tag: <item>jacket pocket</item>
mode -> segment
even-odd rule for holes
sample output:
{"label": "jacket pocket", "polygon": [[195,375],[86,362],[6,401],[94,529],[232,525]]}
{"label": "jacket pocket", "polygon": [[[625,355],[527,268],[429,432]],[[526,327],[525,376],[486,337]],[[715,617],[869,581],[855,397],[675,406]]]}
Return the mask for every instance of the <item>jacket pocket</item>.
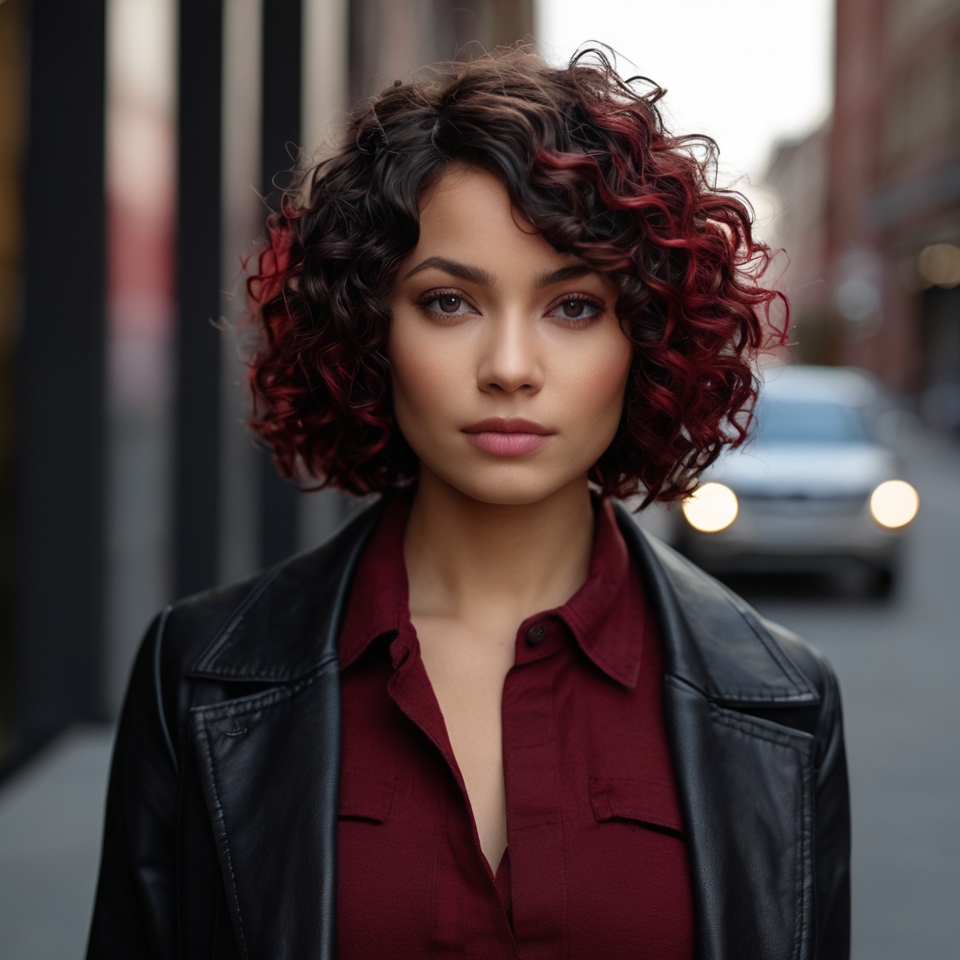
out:
{"label": "jacket pocket", "polygon": [[384,823],[389,815],[396,787],[396,777],[387,777],[356,771],[343,771],[341,777],[339,803],[339,818],[360,819],[380,823]]}
{"label": "jacket pocket", "polygon": [[589,783],[591,803],[595,818],[599,822],[614,820],[628,820],[637,822],[646,826],[669,831],[682,837],[684,830],[675,790],[670,786],[646,780],[596,777],[591,777]]}

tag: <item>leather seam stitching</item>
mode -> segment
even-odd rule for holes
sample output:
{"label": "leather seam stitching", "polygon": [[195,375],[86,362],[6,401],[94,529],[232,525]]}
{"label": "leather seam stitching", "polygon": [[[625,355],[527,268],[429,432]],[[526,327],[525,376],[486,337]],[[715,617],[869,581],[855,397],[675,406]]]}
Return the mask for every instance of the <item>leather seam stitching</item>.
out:
{"label": "leather seam stitching", "polygon": [[808,740],[775,731],[754,723],[744,718],[731,716],[721,708],[711,704],[711,718],[717,722],[739,732],[754,736],[777,745],[796,749],[804,755],[808,753]]}
{"label": "leather seam stitching", "polygon": [[735,692],[713,697],[707,692],[687,679],[676,674],[666,673],[665,678],[699,695],[713,704],[718,702],[726,704],[773,703],[808,704],[814,702],[804,697],[791,694],[773,695],[748,695]]}
{"label": "leather seam stitching", "polygon": [[767,702],[806,703],[814,703],[802,690],[794,694],[747,694],[734,691],[726,691],[719,696],[723,701],[744,703]]}
{"label": "leather seam stitching", "polygon": [[792,960],[798,960],[801,946],[804,908],[803,901],[803,857],[805,853],[803,839],[803,822],[805,789],[801,778],[801,787],[799,800],[796,806],[795,819],[796,842],[797,848],[797,864],[795,869],[794,890],[794,897],[797,913],[794,925]]}
{"label": "leather seam stitching", "polygon": [[808,768],[805,762],[801,786],[801,790],[799,835],[800,855],[798,859],[797,882],[797,901],[799,905],[799,913],[795,941],[795,960],[799,960],[802,954],[804,935],[807,928],[808,903],[805,894],[805,868],[808,860],[807,812],[808,790]]}
{"label": "leather seam stitching", "polygon": [[232,719],[243,717],[275,704],[292,698],[316,682],[318,678],[326,673],[331,662],[335,662],[335,658],[331,657],[324,661],[314,672],[312,676],[303,679],[293,686],[277,688],[255,695],[251,698],[222,702],[217,704],[193,707],[190,711],[208,720]]}
{"label": "leather seam stitching", "polygon": [[815,755],[815,773],[819,772],[825,758],[825,753],[829,746],[830,730],[835,723],[834,714],[836,713],[838,696],[836,684],[830,671],[826,670],[824,674],[823,688],[816,732],[817,751]]}
{"label": "leather seam stitching", "polygon": [[179,777],[179,764],[173,744],[163,704],[161,673],[161,651],[163,638],[168,617],[171,611],[171,606],[167,605],[162,612],[159,623],[154,648],[154,684],[158,715],[166,746],[170,755],[175,774]]}
{"label": "leather seam stitching", "polygon": [[[254,681],[260,680],[266,682],[289,682],[298,680],[303,676],[303,672],[279,671],[264,671],[241,669],[242,670],[213,672],[213,670],[205,671],[197,670],[193,672],[202,676],[210,676],[219,679],[247,680]],[[306,671],[314,669],[316,665],[311,665]]]}
{"label": "leather seam stitching", "polygon": [[239,901],[236,886],[236,876],[227,836],[224,812],[217,787],[216,772],[216,767],[209,738],[209,732],[205,724],[201,724],[201,728],[203,736],[204,755],[210,774],[210,780],[220,828],[221,841],[229,872],[231,889],[230,893],[236,911],[241,950],[244,960],[248,959],[248,953],[243,930],[243,925]]}

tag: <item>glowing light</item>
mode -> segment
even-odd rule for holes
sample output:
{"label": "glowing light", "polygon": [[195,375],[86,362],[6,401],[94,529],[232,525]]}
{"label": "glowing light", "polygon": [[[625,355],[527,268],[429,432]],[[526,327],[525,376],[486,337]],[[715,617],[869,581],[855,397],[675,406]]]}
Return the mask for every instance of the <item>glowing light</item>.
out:
{"label": "glowing light", "polygon": [[916,490],[907,482],[900,480],[890,480],[880,484],[872,493],[869,504],[872,517],[882,526],[891,529],[904,527],[914,519],[919,509],[919,497]]}
{"label": "glowing light", "polygon": [[682,508],[685,517],[692,527],[699,531],[709,533],[718,532],[730,526],[736,518],[739,507],[737,498],[733,490],[721,483],[709,482],[700,487],[689,497],[683,501]]}
{"label": "glowing light", "polygon": [[950,288],[960,284],[960,248],[952,244],[939,243],[931,245],[924,248],[919,255],[917,264],[920,275],[927,284],[946,288]]}

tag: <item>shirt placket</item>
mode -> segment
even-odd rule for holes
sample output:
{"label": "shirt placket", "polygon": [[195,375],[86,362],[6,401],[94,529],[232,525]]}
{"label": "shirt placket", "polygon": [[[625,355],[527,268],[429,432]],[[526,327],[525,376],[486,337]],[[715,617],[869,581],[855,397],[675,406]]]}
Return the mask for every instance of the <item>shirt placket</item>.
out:
{"label": "shirt placket", "polygon": [[514,930],[522,960],[552,960],[567,956],[567,888],[556,735],[552,706],[552,683],[563,641],[561,624],[551,617],[525,622],[518,637],[517,664],[506,677],[502,701],[504,778],[506,789],[508,846],[510,858]]}
{"label": "shirt placket", "polygon": [[[456,813],[449,802],[445,802],[441,835],[443,839],[438,850],[432,895],[434,904],[433,946],[439,956],[481,957],[485,960],[516,959],[515,946],[504,915],[498,916],[503,924],[504,941],[488,921],[482,922],[467,909],[464,899],[465,870],[476,875],[477,868],[487,879],[489,903],[498,902],[493,876],[481,852],[475,825],[469,816],[467,830],[473,833],[472,839],[455,825]],[[401,637],[390,647],[395,671],[388,684],[388,692],[400,708],[427,736],[444,758],[456,783],[455,788],[469,811],[469,801],[460,771],[447,736],[444,722],[413,638],[401,631]]]}

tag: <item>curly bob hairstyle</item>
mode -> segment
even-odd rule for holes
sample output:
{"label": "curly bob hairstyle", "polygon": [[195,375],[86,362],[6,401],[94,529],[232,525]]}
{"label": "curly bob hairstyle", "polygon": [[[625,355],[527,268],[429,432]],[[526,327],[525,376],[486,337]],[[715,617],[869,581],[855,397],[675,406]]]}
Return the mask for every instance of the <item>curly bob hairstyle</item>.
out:
{"label": "curly bob hairstyle", "polygon": [[250,427],[272,451],[280,473],[360,495],[406,484],[417,476],[418,462],[395,424],[387,352],[389,299],[399,264],[419,241],[419,198],[455,162],[472,165],[500,177],[516,207],[559,252],[576,255],[619,287],[616,314],[635,351],[617,436],[590,473],[605,495],[669,501],[688,495],[725,445],[743,443],[757,391],[752,361],[771,336],[782,343],[786,329],[768,324],[770,304],[782,295],[760,283],[771,252],[752,236],[752,211],[738,194],[715,187],[716,146],[710,138],[670,135],[656,106],[664,91],[642,77],[623,81],[602,51],[584,50],[564,68],[553,68],[528,49],[517,46],[468,62],[444,63],[355,107],[340,152],[304,171],[270,219],[257,270],[247,281],[250,309],[261,337],[248,371],[254,401]]}

